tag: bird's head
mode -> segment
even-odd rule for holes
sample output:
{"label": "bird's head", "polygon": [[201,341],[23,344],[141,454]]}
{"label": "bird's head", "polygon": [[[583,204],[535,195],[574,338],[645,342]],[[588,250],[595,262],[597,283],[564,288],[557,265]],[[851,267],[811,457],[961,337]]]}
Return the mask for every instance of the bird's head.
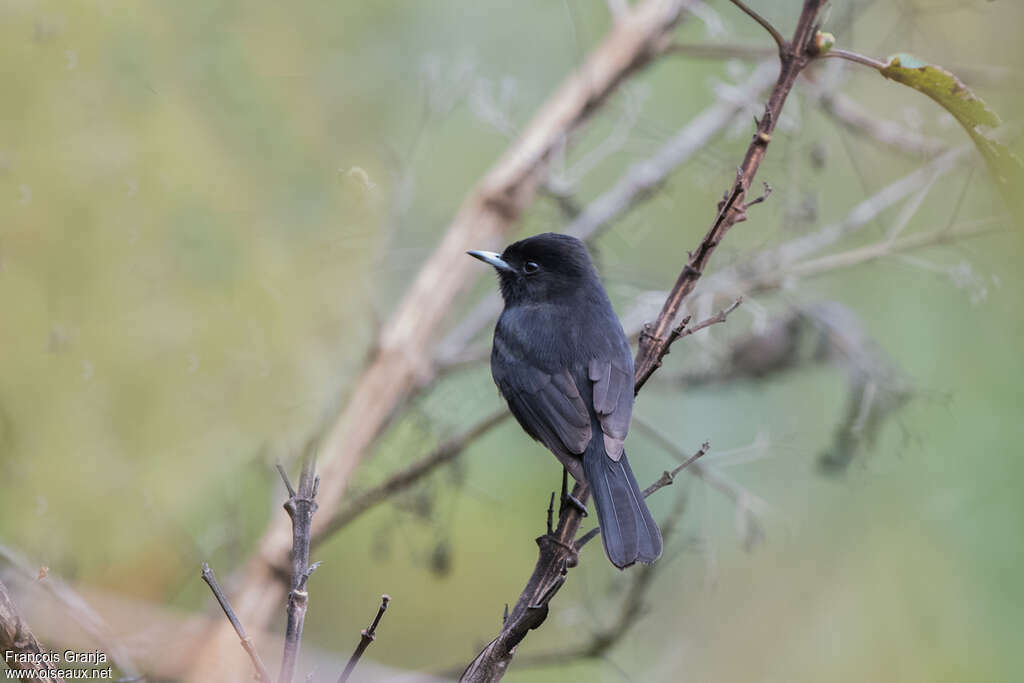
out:
{"label": "bird's head", "polygon": [[580,240],[572,236],[555,233],[542,233],[511,244],[501,254],[485,251],[470,251],[466,253],[493,266],[498,273],[502,295],[507,305],[555,300],[574,295],[586,284],[596,279],[594,268],[586,248]]}

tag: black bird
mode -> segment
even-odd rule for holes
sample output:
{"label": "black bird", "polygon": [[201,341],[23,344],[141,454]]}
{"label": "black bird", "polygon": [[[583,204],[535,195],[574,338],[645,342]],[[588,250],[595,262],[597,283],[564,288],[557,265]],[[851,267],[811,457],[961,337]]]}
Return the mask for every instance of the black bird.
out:
{"label": "black bird", "polygon": [[546,232],[512,244],[501,254],[483,251],[467,252],[497,269],[504,306],[495,330],[491,360],[492,377],[514,416],[528,434],[545,445],[577,480],[588,482],[594,498],[606,555],[620,569],[638,562],[653,563],[662,553],[662,539],[658,526],[651,517],[623,449],[633,406],[634,364],[628,341],[583,243],[572,236]]}

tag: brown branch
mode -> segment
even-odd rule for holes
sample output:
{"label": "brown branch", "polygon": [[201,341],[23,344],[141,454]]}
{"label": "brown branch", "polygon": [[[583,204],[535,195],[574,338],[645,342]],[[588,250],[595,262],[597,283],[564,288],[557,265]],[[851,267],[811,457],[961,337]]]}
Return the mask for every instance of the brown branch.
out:
{"label": "brown branch", "polygon": [[[499,680],[507,670],[516,648],[529,631],[539,627],[546,619],[550,601],[565,582],[568,569],[576,565],[578,557],[573,542],[582,520],[580,510],[571,504],[561,508],[558,524],[554,532],[543,535],[536,539],[539,549],[539,557],[531,576],[514,607],[507,615],[498,636],[482,650],[461,675],[460,681],[475,683]],[[589,494],[588,485],[577,482],[570,495],[586,505]]]}
{"label": "brown branch", "polygon": [[307,453],[303,460],[297,492],[293,487],[284,468],[278,463],[277,468],[290,496],[283,506],[292,522],[291,585],[286,607],[287,621],[284,649],[278,683],[292,683],[301,643],[304,620],[308,605],[309,594],[306,587],[309,577],[320,563],[309,564],[312,519],[318,508],[316,500],[321,479],[316,474],[315,458]]}
{"label": "brown branch", "polygon": [[394,473],[383,482],[353,498],[330,519],[312,538],[312,544],[316,546],[378,504],[407,489],[441,466],[454,460],[474,441],[508,418],[511,414],[505,407],[490,414],[463,432],[443,442],[433,451]]}
{"label": "brown branch", "polygon": [[251,638],[247,635],[230,602],[217,581],[214,573],[207,562],[203,562],[201,576],[210,588],[238,637],[243,648],[251,660],[256,670],[256,680],[268,683],[272,683],[272,679]]}
{"label": "brown branch", "polygon": [[[686,315],[675,328],[671,332],[666,346],[669,346],[679,339],[693,334],[714,324],[723,323],[727,320],[728,315],[741,305],[743,300],[740,296],[728,307],[721,310],[716,314],[691,326],[689,324],[691,317]],[[641,340],[647,332],[642,330],[641,335]],[[635,389],[638,391],[639,387]]]}
{"label": "brown branch", "polygon": [[5,585],[0,581],[0,649],[6,666],[15,671],[33,671],[40,680],[57,681],[65,680],[57,674],[57,667],[50,666],[59,662],[51,654],[50,650],[43,648],[20,613],[10,596]]}
{"label": "brown branch", "polygon": [[[559,650],[526,657],[519,660],[518,666],[543,666],[553,664],[562,665],[574,659],[585,658],[598,658],[602,656],[623,639],[629,630],[645,612],[646,600],[656,574],[664,565],[660,563],[639,566],[632,571],[630,585],[616,617],[612,623],[592,634],[587,642]],[[679,495],[673,508],[660,526],[663,538],[666,544],[674,535],[686,507],[686,496]],[[583,545],[577,542],[577,546]]]}
{"label": "brown branch", "polygon": [[805,0],[793,38],[780,53],[781,69],[776,83],[732,187],[726,194],[712,225],[682,271],[668,296],[656,321],[641,338],[636,363],[639,390],[661,364],[674,339],[671,335],[675,320],[683,301],[693,290],[711,256],[726,233],[734,224],[746,219],[746,194],[763,159],[785,102],[799,74],[817,53],[817,48],[812,39],[818,14],[825,0]]}
{"label": "brown branch", "polygon": [[[501,241],[529,205],[546,176],[550,159],[590,115],[597,111],[622,82],[664,52],[689,0],[649,0],[638,4],[612,26],[607,37],[563,83],[496,164],[469,193],[434,253],[426,261],[383,329],[379,343],[354,385],[344,408],[326,431],[322,442],[322,489],[319,502],[325,514],[316,520],[333,518],[354,470],[371,452],[371,445],[399,406],[414,392],[422,377],[431,373],[436,332],[456,297],[479,271],[463,252]],[[284,520],[272,519],[239,584],[238,613],[249,623],[262,629],[271,619],[284,590],[274,570],[289,555],[290,539]],[[226,660],[230,632],[222,629],[195,658],[193,678],[223,681],[236,667]]]}
{"label": "brown branch", "polygon": [[371,643],[375,641],[376,635],[376,629],[389,605],[391,599],[389,595],[385,594],[381,598],[381,604],[378,609],[377,614],[368,628],[361,631],[360,641],[339,678],[337,683],[344,683],[348,680],[362,656]]}

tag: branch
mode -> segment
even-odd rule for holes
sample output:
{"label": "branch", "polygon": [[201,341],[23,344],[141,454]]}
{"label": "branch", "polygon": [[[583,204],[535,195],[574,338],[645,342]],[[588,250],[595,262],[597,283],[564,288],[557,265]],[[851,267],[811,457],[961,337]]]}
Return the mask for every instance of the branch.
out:
{"label": "branch", "polygon": [[360,641],[347,663],[345,668],[338,680],[338,683],[345,683],[348,679],[355,668],[363,654],[370,644],[375,641],[377,627],[389,605],[391,599],[389,595],[385,594],[381,598],[381,604],[374,619],[368,628],[361,631],[361,636]]}
{"label": "branch", "polygon": [[641,338],[635,364],[638,378],[637,389],[641,388],[661,363],[675,339],[671,334],[676,317],[684,299],[692,292],[711,256],[727,232],[735,223],[746,220],[746,194],[763,159],[785,102],[799,74],[819,50],[812,40],[818,14],[825,0],[805,0],[793,38],[780,53],[781,69],[776,83],[732,187],[726,194],[712,225],[682,271],[668,296],[656,321]]}
{"label": "branch", "polygon": [[[617,616],[611,624],[593,633],[587,642],[556,651],[525,657],[519,661],[519,666],[563,665],[572,659],[601,657],[619,642],[644,613],[646,600],[656,574],[664,566],[663,562],[638,566],[632,573],[630,585],[621,605]],[[666,543],[674,534],[686,508],[686,497],[681,495],[677,498],[672,510],[660,526],[663,538]]]}
{"label": "branch", "polygon": [[[679,339],[695,333],[712,325],[725,322],[729,314],[741,305],[743,300],[740,296],[728,307],[719,311],[718,313],[692,326],[689,326],[690,316],[686,316],[681,320],[680,324],[673,328],[666,346],[670,345]],[[644,330],[641,334],[641,338],[647,333]]]}
{"label": "branch", "polygon": [[278,463],[277,468],[290,496],[283,506],[292,521],[291,585],[286,608],[287,622],[284,649],[278,683],[292,683],[301,643],[304,620],[308,605],[307,580],[320,563],[309,564],[312,519],[318,507],[316,500],[320,479],[315,473],[315,459],[308,453],[303,460],[297,492],[293,487],[284,468]]}
{"label": "branch", "polygon": [[6,586],[0,581],[0,651],[3,655],[6,666],[15,671],[32,671],[40,680],[59,681],[64,680],[51,665],[56,663],[49,649],[44,649],[34,635],[8,593]]}
{"label": "branch", "polygon": [[[660,478],[643,490],[642,494],[645,499],[657,491],[674,483],[675,478],[680,472],[694,463],[708,452],[710,448],[710,442],[704,442],[699,450],[676,467],[671,470],[664,471]],[[574,542],[574,546],[577,552],[586,544],[600,533],[600,527],[596,526],[590,530]]]}
{"label": "branch", "polygon": [[683,470],[705,455],[710,450],[710,442],[704,442],[699,450],[679,465],[670,471],[665,471],[659,479],[646,488],[642,492],[645,499],[660,489],[673,484],[676,476]]}
{"label": "branch", "polygon": [[778,50],[780,56],[784,55],[789,47],[785,39],[777,29],[769,22],[753,10],[740,0],[731,0],[732,3],[762,26],[771,36],[776,43]]}
{"label": "branch", "polygon": [[[463,252],[501,241],[534,198],[547,173],[549,161],[588,117],[596,112],[621,83],[662,53],[689,0],[648,0],[637,5],[612,27],[607,37],[562,84],[496,164],[469,193],[433,254],[428,258],[385,325],[378,345],[355,383],[343,410],[328,428],[322,441],[322,489],[319,501],[327,520],[335,515],[354,469],[370,454],[372,444],[396,409],[414,392],[422,375],[431,373],[436,332],[459,292],[480,272]],[[273,519],[265,532],[239,586],[239,614],[254,626],[265,628],[283,591],[272,567],[282,563],[289,553],[288,534],[282,520]],[[197,678],[222,680],[234,667],[223,659],[228,636],[223,629],[198,655],[192,670]]]}
{"label": "branch", "polygon": [[819,56],[823,57],[832,58],[837,58],[867,66],[880,71],[886,68],[887,64],[878,60],[850,51],[833,47],[828,51]]}
{"label": "branch", "polygon": [[243,648],[251,660],[256,670],[256,680],[268,683],[272,683],[273,680],[262,659],[259,655],[251,638],[246,633],[227,597],[217,581],[214,573],[207,562],[203,562],[201,575],[203,579],[209,586],[241,642]]}

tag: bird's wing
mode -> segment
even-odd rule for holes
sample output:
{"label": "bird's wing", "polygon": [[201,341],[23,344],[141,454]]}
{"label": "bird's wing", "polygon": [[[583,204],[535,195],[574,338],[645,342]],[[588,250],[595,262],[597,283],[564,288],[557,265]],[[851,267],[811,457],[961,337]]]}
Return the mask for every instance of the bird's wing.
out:
{"label": "bird's wing", "polygon": [[[613,460],[618,461],[622,456],[624,443],[630,423],[633,400],[633,374],[632,367],[623,367],[625,363],[618,363],[600,358],[590,360],[588,367],[588,376],[593,385],[593,404],[602,429],[606,454]],[[624,356],[631,361],[631,356]]]}
{"label": "bird's wing", "polygon": [[568,370],[549,372],[537,367],[511,351],[497,339],[492,352],[492,373],[499,390],[522,427],[534,438],[540,441],[555,453],[583,454],[592,435],[589,414],[576,383]]}

